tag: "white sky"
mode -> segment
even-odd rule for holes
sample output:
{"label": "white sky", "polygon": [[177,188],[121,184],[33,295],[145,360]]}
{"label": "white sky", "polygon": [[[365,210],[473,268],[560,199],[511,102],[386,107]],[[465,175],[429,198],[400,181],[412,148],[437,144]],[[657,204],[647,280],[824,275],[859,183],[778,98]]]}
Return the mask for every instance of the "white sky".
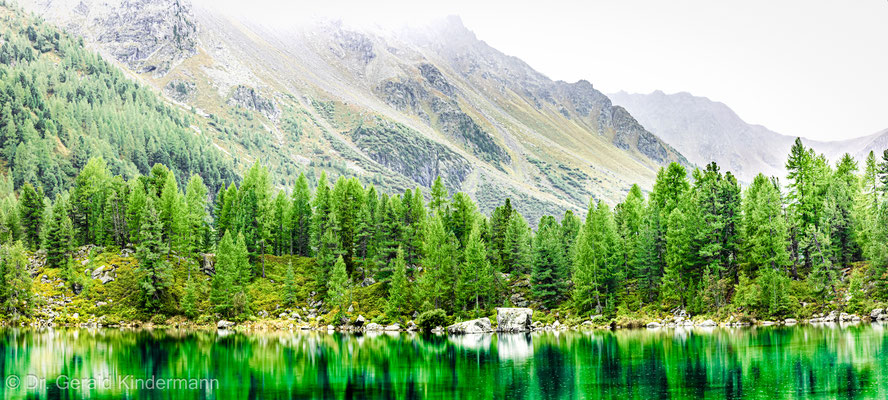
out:
{"label": "white sky", "polygon": [[262,17],[270,22],[285,24],[305,14],[339,15],[346,21],[397,24],[459,14],[466,26],[493,47],[520,58],[550,78],[571,81],[586,79],[605,94],[621,90],[645,94],[658,89],[668,93],[683,91],[726,103],[749,123],[762,124],[779,133],[822,140],[836,140],[868,135],[888,127],[888,0],[709,0],[599,0],[577,1],[555,0],[515,1],[452,0],[418,1],[323,0],[307,9],[303,2],[264,0],[194,0],[202,3]]}

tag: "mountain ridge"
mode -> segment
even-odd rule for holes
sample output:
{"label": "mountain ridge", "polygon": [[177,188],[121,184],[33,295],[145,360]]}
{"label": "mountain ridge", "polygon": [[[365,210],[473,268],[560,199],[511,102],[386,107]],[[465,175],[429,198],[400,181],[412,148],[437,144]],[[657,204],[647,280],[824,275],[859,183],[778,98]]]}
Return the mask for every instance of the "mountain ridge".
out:
{"label": "mountain ridge", "polygon": [[[132,75],[208,121],[207,137],[242,165],[259,159],[285,173],[274,183],[289,187],[297,170],[340,175],[354,174],[389,191],[428,185],[430,176],[441,172],[451,191],[462,190],[477,198],[485,213],[509,196],[533,218],[543,214],[559,214],[567,209],[584,210],[590,197],[615,204],[635,182],[649,189],[658,168],[672,161],[690,164],[678,151],[643,128],[628,111],[615,105],[588,81],[572,83],[551,80],[517,58],[490,47],[453,16],[438,21],[433,29],[406,28],[397,32],[355,28],[340,21],[316,21],[308,25],[280,28],[219,12],[198,4],[178,1],[112,0],[107,2],[70,0],[27,0],[22,5],[81,36],[96,49],[113,58]],[[149,39],[132,33],[140,31],[156,32]],[[113,22],[123,20],[133,23],[125,27]]]}
{"label": "mountain ridge", "polygon": [[[747,123],[726,104],[686,92],[667,94],[658,89],[648,94],[628,93],[624,91],[609,94],[615,103],[627,108],[645,127],[673,145],[696,165],[705,165],[712,161],[733,172],[742,182],[750,183],[758,172],[771,176],[785,177],[786,173],[784,165],[786,156],[796,137],[775,132],[762,125]],[[827,142],[801,138],[805,144],[835,161],[847,152],[861,162],[871,150],[879,154],[888,146],[888,129],[869,135],[851,139]]]}

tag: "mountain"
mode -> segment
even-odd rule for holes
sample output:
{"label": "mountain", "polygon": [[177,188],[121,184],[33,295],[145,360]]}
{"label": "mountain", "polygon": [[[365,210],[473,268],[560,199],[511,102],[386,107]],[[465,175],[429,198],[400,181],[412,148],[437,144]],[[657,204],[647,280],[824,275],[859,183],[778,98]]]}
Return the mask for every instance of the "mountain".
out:
{"label": "mountain", "polygon": [[132,77],[205,122],[203,134],[237,163],[240,170],[259,159],[277,172],[277,185],[291,186],[298,172],[355,175],[388,191],[428,185],[440,174],[451,191],[463,190],[475,198],[485,213],[509,197],[533,221],[543,214],[558,214],[567,209],[584,210],[590,197],[613,203],[622,199],[633,182],[649,189],[658,168],[673,161],[689,164],[681,154],[640,125],[632,115],[585,81],[570,83],[551,80],[516,58],[503,54],[476,37],[457,17],[395,30],[351,26],[341,21],[318,19],[288,27],[280,27],[179,0],[25,0],[22,6],[84,39],[85,43],[124,69]]}
{"label": "mountain", "polygon": [[127,179],[147,174],[155,163],[163,163],[173,170],[182,183],[192,174],[200,174],[208,186],[215,189],[238,178],[232,161],[200,132],[205,125],[177,107],[170,105],[150,90],[136,85],[117,68],[85,49],[80,41],[16,9],[3,5],[0,10],[0,136],[0,169],[17,189],[30,182],[52,198],[70,188],[76,174],[91,157],[102,157],[113,172]]}
{"label": "mountain", "polygon": [[[645,127],[681,152],[693,163],[701,166],[715,160],[722,168],[732,171],[742,182],[751,182],[760,171],[770,176],[784,177],[786,173],[784,164],[795,137],[780,134],[761,126],[747,123],[725,104],[684,92],[673,94],[666,94],[661,91],[655,91],[649,94],[632,94],[621,92],[609,94],[614,103],[628,110]],[[871,150],[879,154],[888,146],[888,129],[865,137],[841,141],[825,142],[803,139],[804,143],[834,161],[847,151],[861,162]]]}

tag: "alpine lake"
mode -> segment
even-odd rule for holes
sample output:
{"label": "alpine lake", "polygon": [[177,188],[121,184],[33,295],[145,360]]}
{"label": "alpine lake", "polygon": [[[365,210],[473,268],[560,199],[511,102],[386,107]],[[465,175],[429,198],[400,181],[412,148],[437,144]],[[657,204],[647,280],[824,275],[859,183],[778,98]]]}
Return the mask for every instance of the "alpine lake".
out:
{"label": "alpine lake", "polygon": [[849,325],[827,324],[739,328],[676,328],[543,332],[520,334],[429,335],[391,332],[356,334],[294,331],[245,334],[207,331],[97,329],[29,329],[3,328],[0,332],[0,367],[4,380],[0,395],[4,399],[414,399],[471,399],[680,398],[888,398],[888,332],[879,322]]}

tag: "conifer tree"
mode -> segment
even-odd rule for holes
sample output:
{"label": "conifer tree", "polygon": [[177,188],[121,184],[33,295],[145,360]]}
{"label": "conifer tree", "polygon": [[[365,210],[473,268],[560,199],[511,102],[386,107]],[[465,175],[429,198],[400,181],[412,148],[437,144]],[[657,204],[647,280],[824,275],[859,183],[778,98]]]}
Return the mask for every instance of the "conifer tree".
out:
{"label": "conifer tree", "polygon": [[205,251],[209,245],[206,241],[209,236],[209,217],[207,209],[207,202],[208,190],[205,185],[203,179],[197,174],[191,176],[186,187],[185,202],[186,211],[185,220],[185,229],[186,251],[191,254],[196,254]]}
{"label": "conifer tree", "polygon": [[421,292],[419,297],[427,299],[436,308],[441,308],[453,292],[456,280],[457,252],[457,243],[455,237],[445,229],[441,215],[435,214],[430,220],[426,228],[425,239],[422,264],[425,268],[420,278],[419,285]]}
{"label": "conifer tree", "polygon": [[162,240],[163,225],[155,208],[153,199],[149,198],[146,203],[145,211],[142,218],[142,227],[141,232],[142,240],[137,249],[138,271],[141,278],[140,287],[142,291],[143,301],[146,309],[156,311],[160,306],[166,293],[172,285],[172,273],[162,255],[168,251],[165,244]]}
{"label": "conifer tree", "polygon": [[[509,218],[505,233],[503,260],[504,269],[517,273],[529,273],[531,261],[530,246],[530,229],[527,223],[521,215],[516,212]],[[561,232],[560,229],[556,229],[557,237],[560,245]]]}
{"label": "conifer tree", "polygon": [[24,239],[27,245],[31,249],[36,249],[40,243],[40,230],[43,223],[44,207],[43,194],[40,188],[35,189],[33,185],[29,182],[24,184],[20,192],[19,208],[21,224],[24,231]]}
{"label": "conifer tree", "polygon": [[192,277],[187,280],[184,290],[184,294],[180,301],[180,307],[184,315],[189,318],[192,319],[196,318],[199,314],[199,295],[202,291],[200,283],[196,277]]}
{"label": "conifer tree", "polygon": [[614,291],[616,282],[620,281],[618,268],[619,260],[616,250],[617,240],[612,214],[606,204],[599,202],[597,206],[591,203],[588,214],[577,241],[577,249],[575,254],[573,280],[574,286],[573,299],[575,307],[582,312],[587,311],[594,308],[596,313],[600,313],[605,307],[612,308],[607,299]]}
{"label": "conifer tree", "polygon": [[429,205],[430,212],[438,214],[445,212],[448,205],[449,193],[446,187],[444,186],[443,181],[440,176],[437,176],[431,187],[431,201]]}
{"label": "conifer tree", "polygon": [[2,301],[2,310],[5,315],[9,316],[12,321],[17,321],[20,317],[30,315],[33,307],[32,281],[27,270],[28,258],[25,247],[20,240],[10,245],[3,245],[0,249],[0,272],[2,272],[2,286],[0,286],[0,301]]}
{"label": "conifer tree", "polygon": [[141,220],[147,200],[147,197],[143,185],[139,179],[134,179],[129,182],[130,187],[126,210],[127,218],[127,226],[129,230],[129,241],[134,244],[140,243],[141,239],[140,231],[141,231],[142,220]]}
{"label": "conifer tree", "polygon": [[327,178],[326,173],[322,171],[315,193],[313,203],[312,226],[312,239],[313,247],[317,248],[320,247],[322,238],[326,233],[332,211],[331,204],[331,195]]}
{"label": "conifer tree", "polygon": [[174,250],[182,250],[179,245],[182,238],[183,216],[185,208],[183,200],[173,173],[169,172],[166,176],[162,189],[157,207],[162,228],[162,238],[166,245],[167,253]]}
{"label": "conifer tree", "polygon": [[312,218],[311,195],[307,180],[304,174],[300,174],[296,182],[292,197],[291,220],[292,246],[291,253],[305,257],[311,256],[311,226]]}
{"label": "conifer tree", "polygon": [[296,282],[294,269],[291,260],[287,267],[284,283],[284,293],[283,300],[285,305],[290,306],[294,305],[298,299],[298,287]]}
{"label": "conifer tree", "polygon": [[410,296],[408,292],[406,273],[406,261],[404,255],[403,249],[399,248],[394,263],[394,271],[391,284],[388,290],[388,297],[386,305],[386,314],[389,319],[397,320],[403,312],[406,305],[406,301]]}
{"label": "conifer tree", "polygon": [[52,210],[52,217],[48,226],[48,231],[46,239],[47,261],[47,266],[55,268],[61,268],[65,266],[72,248],[73,238],[73,225],[68,215],[67,196],[58,196],[54,204]]}
{"label": "conifer tree", "polygon": [[482,299],[487,300],[493,298],[493,271],[488,260],[484,243],[481,238],[482,230],[480,221],[476,221],[466,240],[464,251],[463,261],[459,270],[459,280],[457,286],[457,303],[462,306],[464,310],[472,309],[477,310],[482,309]]}
{"label": "conifer tree", "polygon": [[550,309],[556,307],[559,301],[563,299],[563,295],[566,288],[567,268],[567,262],[564,258],[565,254],[562,247],[562,240],[560,228],[551,216],[547,216],[542,218],[534,240],[531,276],[531,285],[534,296],[545,307]]}
{"label": "conifer tree", "polygon": [[341,317],[345,311],[345,306],[348,300],[350,287],[345,263],[341,255],[336,260],[329,280],[326,285],[328,298],[331,306],[337,308],[337,317]]}
{"label": "conifer tree", "polygon": [[762,173],[754,178],[752,185],[747,190],[743,205],[743,246],[742,257],[746,275],[753,278],[757,275],[758,270],[765,267],[778,270],[782,270],[789,265],[787,226],[784,216],[783,203],[779,187],[776,181],[768,180]]}

